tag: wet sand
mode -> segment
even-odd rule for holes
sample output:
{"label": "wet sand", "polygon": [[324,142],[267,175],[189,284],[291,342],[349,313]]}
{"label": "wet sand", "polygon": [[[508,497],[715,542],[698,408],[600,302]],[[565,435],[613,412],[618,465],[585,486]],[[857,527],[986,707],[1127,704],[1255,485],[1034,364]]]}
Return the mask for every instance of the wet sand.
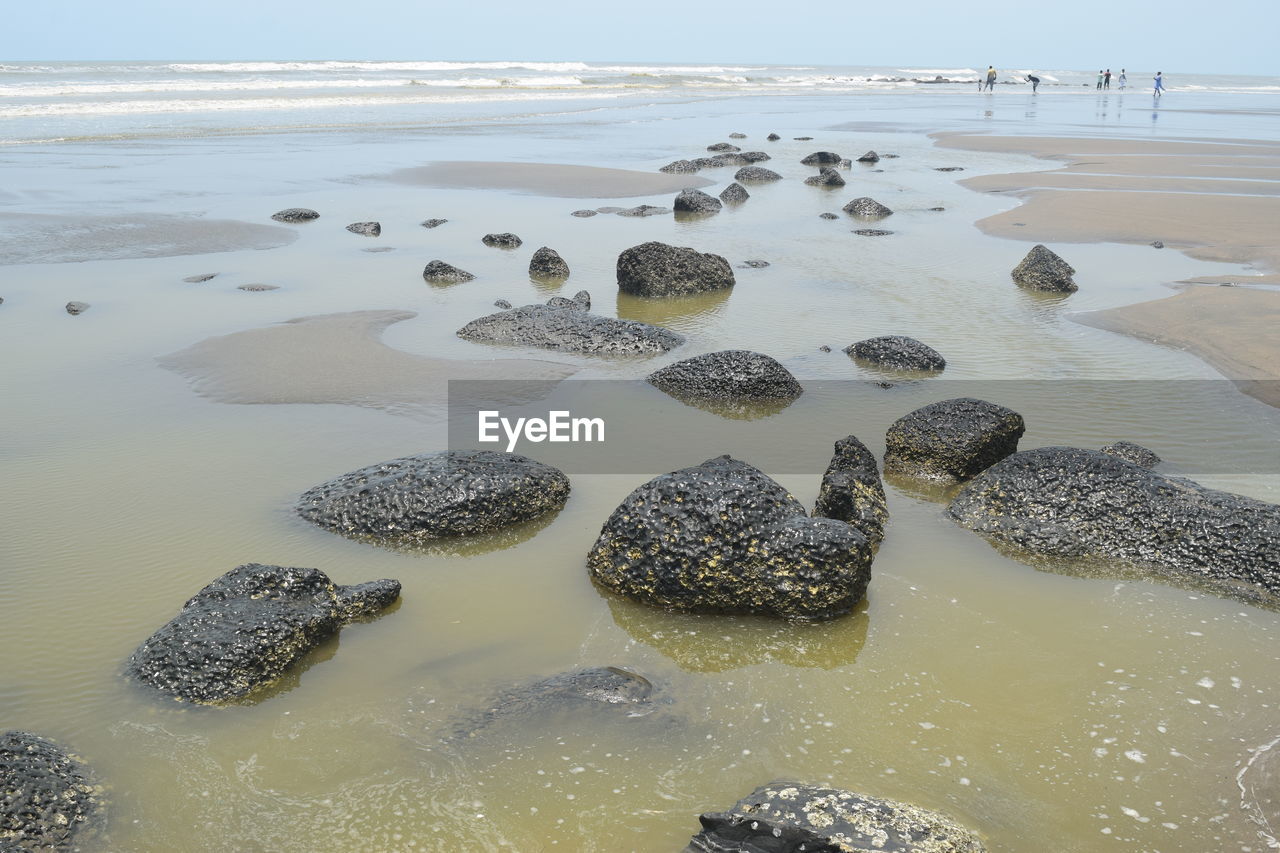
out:
{"label": "wet sand", "polygon": [[694,175],[558,164],[499,162],[476,162],[457,161],[435,163],[420,167],[397,170],[386,177],[395,182],[440,188],[483,189],[505,189],[536,195],[566,198],[614,198],[637,197],[678,191],[684,188],[706,186],[714,181]]}

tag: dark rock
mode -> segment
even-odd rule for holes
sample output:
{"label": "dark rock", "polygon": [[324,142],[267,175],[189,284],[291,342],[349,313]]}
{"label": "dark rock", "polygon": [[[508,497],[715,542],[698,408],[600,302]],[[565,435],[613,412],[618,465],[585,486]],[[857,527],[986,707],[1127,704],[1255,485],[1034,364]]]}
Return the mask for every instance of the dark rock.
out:
{"label": "dark rock", "polygon": [[635,207],[618,211],[616,215],[626,217],[644,217],[656,215],[664,215],[672,213],[672,208],[643,204]]}
{"label": "dark rock", "polygon": [[721,142],[707,146],[707,150],[711,152],[738,152],[742,149],[729,143],[725,143]]}
{"label": "dark rock", "polygon": [[755,166],[745,166],[737,171],[734,176],[735,180],[744,183],[763,183],[776,181],[782,179],[781,175],[767,168]]}
{"label": "dark rock", "polygon": [[748,259],[738,266],[741,268],[766,268],[770,266],[770,262],[760,259]]}
{"label": "dark rock", "polygon": [[777,361],[765,355],[745,350],[729,350],[700,355],[669,365],[649,375],[646,381],[675,398],[733,402],[774,400],[792,400],[800,395],[803,389],[791,373]]}
{"label": "dark rock", "polygon": [[262,283],[250,283],[241,285],[236,289],[249,292],[267,292],[279,289],[279,286]]}
{"label": "dark rock", "polygon": [[810,136],[803,136],[801,137],[794,137],[793,140],[796,141],[810,141],[814,138]]}
{"label": "dark rock", "polygon": [[860,197],[849,202],[841,208],[848,214],[865,219],[881,219],[891,215],[894,211],[868,197]]}
{"label": "dark rock", "polygon": [[74,316],[82,314],[91,307],[88,303],[77,301],[71,301],[66,304],[65,309],[68,314]]}
{"label": "dark rock", "polygon": [[659,169],[660,172],[669,173],[693,173],[698,171],[699,167],[695,162],[687,159],[681,159],[673,162]]}
{"label": "dark rock", "polygon": [[819,215],[821,219],[834,220],[839,218],[835,213],[825,212]]}
{"label": "dark rock", "polygon": [[868,163],[876,163],[880,161],[881,157],[873,150],[867,152],[863,155],[857,158],[857,162]]}
{"label": "dark rock", "polygon": [[517,454],[492,451],[447,451],[400,458],[359,469],[309,489],[302,494],[295,508],[302,518],[341,535],[394,540],[424,540],[484,534],[534,519],[563,507],[570,490],[568,479],[560,470]]}
{"label": "dark rock", "polygon": [[189,283],[202,283],[210,280],[217,276],[217,272],[210,274],[202,274],[189,276],[183,279],[184,282]]}
{"label": "dark rock", "polygon": [[747,138],[747,135],[739,132],[729,133],[729,138],[736,139],[743,139]]}
{"label": "dark rock", "polygon": [[503,309],[508,309],[512,308],[512,303],[505,299],[501,299],[495,300],[494,306]]}
{"label": "dark rock", "polygon": [[470,281],[475,279],[474,275],[458,268],[441,260],[437,259],[429,262],[424,268],[423,277],[428,282],[438,284],[452,284]]}
{"label": "dark rock", "polygon": [[291,208],[279,211],[270,217],[274,220],[289,223],[297,223],[311,221],[316,219],[320,216],[316,211],[304,208]]}
{"label": "dark rock", "polygon": [[681,191],[675,199],[673,206],[676,213],[683,213],[712,214],[721,211],[722,205],[719,200],[700,190],[688,188]]}
{"label": "dark rock", "polygon": [[872,550],[865,537],[845,522],[808,517],[799,502],[777,483],[749,464],[725,456],[654,478],[631,493],[609,517],[588,557],[588,571],[599,585],[645,604],[688,611],[765,614],[799,620],[829,619],[849,612],[862,598],[870,577]]}
{"label": "dark rock", "polygon": [[931,212],[940,212],[945,211],[945,207],[939,206],[935,207],[927,208]]}
{"label": "dark rock", "polygon": [[886,236],[893,234],[894,232],[890,230],[878,229],[856,229],[851,232],[856,235],[873,237]]}
{"label": "dark rock", "polygon": [[432,229],[448,222],[448,219],[429,219],[420,223],[422,227]]}
{"label": "dark rock", "polygon": [[237,567],[209,584],[184,604],[180,613],[159,629],[134,652],[126,666],[130,677],[183,701],[208,705],[240,698],[280,678],[304,654],[338,632],[345,623],[374,615],[394,602],[400,593],[400,582],[386,579],[348,587],[338,586],[317,569],[248,564]]}
{"label": "dark rock", "polygon": [[84,835],[101,827],[102,807],[98,786],[94,785],[87,767],[52,741],[27,732],[12,730],[0,733],[0,849],[8,853],[35,853],[39,851],[78,851]]}
{"label": "dark rock", "polygon": [[590,217],[598,215],[598,211],[591,209],[580,209],[572,212],[571,215],[576,217],[583,218]]}
{"label": "dark rock", "polygon": [[807,156],[801,160],[801,164],[810,166],[821,165],[836,165],[840,163],[842,159],[840,155],[832,152],[816,152]]}
{"label": "dark rock", "polygon": [[926,405],[895,421],[886,432],[885,472],[911,477],[948,482],[963,482],[1016,451],[1018,440],[1024,432],[1024,422],[1019,414],[1007,408],[974,398],[957,398]]}
{"label": "dark rock", "polygon": [[381,230],[380,222],[358,222],[347,225],[346,230],[359,235],[374,237],[380,236]]}
{"label": "dark rock", "polygon": [[821,345],[818,350],[825,353],[830,353],[833,349],[827,345]]}
{"label": "dark rock", "polygon": [[1160,249],[1164,248],[1163,242],[1159,240],[1155,240],[1150,245],[1155,248]]}
{"label": "dark rock", "polygon": [[823,477],[813,515],[844,521],[863,534],[871,545],[876,546],[882,541],[884,527],[888,519],[886,497],[875,456],[854,436],[850,435],[836,442],[833,457]]}
{"label": "dark rock", "polygon": [[591,298],[589,292],[585,290],[580,290],[571,298],[577,308],[582,311],[590,311],[591,307]]}
{"label": "dark rock", "polygon": [[1037,556],[1065,558],[1091,557],[1116,560],[1188,577],[1229,584],[1244,584],[1275,594],[1280,592],[1280,506],[1205,487],[1188,480],[1168,477],[1107,453],[1070,447],[1044,447],[1012,455],[972,480],[954,499],[947,513],[964,527]]}
{"label": "dark rock", "polygon": [[769,141],[777,141],[781,139],[779,135],[775,133],[771,133],[765,138]]}
{"label": "dark rock", "polygon": [[823,168],[819,174],[805,179],[804,183],[807,185],[829,187],[842,187],[846,183],[842,176],[835,170],[830,168]]}
{"label": "dark rock", "polygon": [[844,349],[845,353],[856,359],[872,363],[876,366],[898,370],[929,371],[940,371],[945,368],[946,362],[942,355],[927,345],[913,338],[895,335],[874,338],[855,342]]}
{"label": "dark rock", "polygon": [[1044,291],[1064,293],[1075,292],[1078,288],[1072,278],[1075,270],[1060,257],[1042,244],[1036,244],[1012,271],[1013,280],[1021,286]]}
{"label": "dark rock", "polygon": [[735,182],[726,187],[719,195],[721,202],[725,204],[741,204],[750,198],[749,193],[739,183]]}
{"label": "dark rock", "polygon": [[623,251],[619,256],[617,264],[617,280],[621,291],[637,296],[654,297],[676,296],[731,287],[735,284],[734,275],[726,259],[716,254],[702,253],[688,247],[677,247],[655,241],[642,244]]}
{"label": "dark rock", "polygon": [[568,265],[556,251],[547,247],[540,247],[532,256],[529,268],[529,275],[534,277],[553,278],[561,279],[566,278],[571,274]]}
{"label": "dark rock", "polygon": [[741,152],[738,157],[750,163],[756,163],[770,160],[771,156],[764,152],[754,151],[756,152]]}
{"label": "dark rock", "polygon": [[507,232],[501,233],[493,233],[487,234],[482,238],[482,242],[487,246],[506,249],[515,249],[522,245],[522,241],[517,235]]}
{"label": "dark rock", "polygon": [[900,157],[900,155],[893,153],[887,153],[879,155],[881,159],[896,159]]}
{"label": "dark rock", "polygon": [[1153,468],[1162,461],[1160,457],[1152,451],[1138,444],[1126,441],[1119,441],[1100,448],[1101,452],[1113,455],[1144,468]]}
{"label": "dark rock", "polygon": [[789,782],[775,782],[760,787],[726,811],[700,815],[702,830],[692,838],[684,853],[882,853],[986,853],[983,845],[976,834],[942,814],[907,804],[833,788]]}
{"label": "dark rock", "polygon": [[668,351],[685,342],[683,337],[664,328],[634,321],[610,318],[588,313],[576,304],[572,307],[565,305],[528,305],[475,319],[457,331],[457,335],[468,340],[487,343],[533,347],[558,351],[613,355],[652,355]]}
{"label": "dark rock", "polygon": [[964,167],[951,166],[946,167],[936,167],[935,171],[945,172],[949,172],[962,171]]}

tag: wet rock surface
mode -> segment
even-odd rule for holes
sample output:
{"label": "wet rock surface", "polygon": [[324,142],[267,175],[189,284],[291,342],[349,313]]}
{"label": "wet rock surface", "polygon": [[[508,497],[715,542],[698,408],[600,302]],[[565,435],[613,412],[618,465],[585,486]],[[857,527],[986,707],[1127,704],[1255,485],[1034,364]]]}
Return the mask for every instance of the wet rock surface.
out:
{"label": "wet rock surface", "polygon": [[432,219],[428,219],[420,223],[421,227],[429,229],[432,229],[448,222],[448,219],[442,219],[434,218]]}
{"label": "wet rock surface", "polygon": [[483,243],[488,246],[497,248],[510,249],[518,248],[523,242],[517,235],[508,232],[486,234],[482,239]]}
{"label": "wet rock surface", "polygon": [[844,348],[844,352],[852,358],[884,368],[896,370],[923,371],[935,372],[943,370],[946,366],[946,362],[942,355],[931,347],[913,338],[905,336],[893,335],[867,339],[856,342]]}
{"label": "wet rock surface", "polygon": [[72,316],[76,316],[81,314],[88,310],[91,306],[87,303],[79,301],[70,301],[65,306],[65,312]]}
{"label": "wet rock surface", "polygon": [[319,218],[320,214],[313,210],[305,208],[290,208],[279,211],[271,216],[272,219],[280,222],[291,223],[297,223],[311,221]]}
{"label": "wet rock surface", "polygon": [[534,277],[563,279],[570,276],[570,268],[556,250],[544,246],[535,251],[530,261],[529,270],[529,275]]}
{"label": "wet rock surface", "polygon": [[666,215],[673,212],[671,208],[644,204],[635,207],[617,211],[616,215],[626,217],[644,217],[658,215]]}
{"label": "wet rock surface", "polygon": [[862,533],[873,547],[883,540],[885,526],[889,517],[885,492],[875,456],[855,436],[851,435],[836,442],[832,459],[822,479],[813,515],[844,521]]}
{"label": "wet rock surface", "polygon": [[976,834],[946,816],[913,805],[828,787],[791,782],[774,782],[760,787],[725,811],[701,814],[702,831],[693,837],[683,853],[984,853],[985,848]]}
{"label": "wet rock surface", "polygon": [[303,519],[345,536],[391,540],[424,540],[484,534],[519,524],[560,509],[570,495],[569,479],[556,468],[516,454],[493,451],[446,451],[393,459],[353,471],[306,490],[297,501],[296,510]]}
{"label": "wet rock surface", "polygon": [[744,166],[737,171],[734,176],[736,181],[744,183],[767,183],[782,180],[782,176],[776,172],[764,167],[754,166]]}
{"label": "wet rock surface", "polygon": [[380,222],[370,221],[368,222],[358,222],[347,225],[346,230],[359,235],[374,237],[380,236],[381,230]]}
{"label": "wet rock surface", "polygon": [[1078,286],[1073,282],[1074,269],[1055,253],[1042,244],[1037,244],[1011,272],[1013,280],[1021,286],[1042,291],[1062,293],[1069,293],[1078,290]]}
{"label": "wet rock surface", "polygon": [[674,200],[673,207],[674,211],[678,213],[712,214],[721,211],[722,205],[720,200],[700,190],[694,189],[685,189],[680,192]]}
{"label": "wet rock surface", "polygon": [[470,281],[475,279],[474,275],[438,259],[429,262],[424,268],[423,277],[428,283],[443,284],[452,284]]}
{"label": "wet rock surface", "polygon": [[760,614],[800,620],[830,619],[847,613],[863,598],[870,576],[872,549],[865,536],[843,521],[809,517],[800,503],[776,482],[751,465],[725,456],[654,478],[632,492],[609,517],[587,559],[590,576],[602,587],[650,605],[687,611]]}
{"label": "wet rock surface", "polygon": [[936,402],[920,408],[897,420],[886,431],[885,473],[944,482],[963,482],[1016,451],[1018,441],[1025,429],[1023,419],[1018,413],[999,405],[973,398],[958,398]]}
{"label": "wet rock surface", "polygon": [[838,165],[843,158],[837,153],[821,151],[812,153],[801,160],[801,164],[810,166],[823,165]]}
{"label": "wet rock surface", "polygon": [[87,767],[52,741],[27,732],[12,730],[0,733],[0,849],[8,853],[34,853],[38,851],[77,851],[82,841],[101,826],[102,806],[98,790],[93,783]]}
{"label": "wet rock surface", "polygon": [[881,219],[893,214],[892,210],[869,197],[860,197],[849,202],[841,208],[848,214],[865,219]]}
{"label": "wet rock surface", "polygon": [[720,201],[725,204],[740,204],[751,198],[746,189],[738,183],[734,181],[719,194]]}
{"label": "wet rock surface", "polygon": [[730,402],[792,400],[803,392],[801,385],[787,369],[769,356],[745,350],[729,350],[699,355],[667,366],[649,375],[646,381],[677,399],[707,400]]}
{"label": "wet rock surface", "polygon": [[352,586],[338,586],[317,569],[248,564],[237,567],[214,581],[186,602],[179,614],[155,632],[132,654],[125,671],[134,679],[184,702],[215,704],[244,697],[278,679],[305,654],[351,621],[375,615],[399,598],[400,582],[386,579]]}
{"label": "wet rock surface", "polygon": [[1124,441],[1118,441],[1100,448],[1101,452],[1113,455],[1144,468],[1153,468],[1162,461],[1158,455],[1147,448],[1132,442]]}
{"label": "wet rock surface", "polygon": [[565,304],[562,297],[556,297],[553,304],[523,306],[473,320],[458,330],[457,335],[465,339],[480,342],[533,347],[557,351],[612,355],[654,355],[668,351],[684,343],[684,337],[665,328],[639,322],[612,318],[588,313],[574,299]]}
{"label": "wet rock surface", "polygon": [[964,527],[1034,555],[1071,558],[1090,557],[1118,560],[1193,578],[1244,584],[1273,594],[1280,593],[1280,506],[1222,491],[1209,489],[1189,480],[1168,477],[1107,453],[1071,447],[1044,447],[1012,455],[972,480],[955,498],[946,512]]}
{"label": "wet rock surface", "polygon": [[617,264],[617,280],[621,291],[637,296],[654,297],[678,296],[732,287],[736,282],[728,261],[720,255],[699,252],[691,247],[678,247],[654,241],[632,247],[620,253]]}
{"label": "wet rock surface", "polygon": [[842,176],[835,170],[830,168],[823,168],[819,174],[805,179],[804,184],[812,186],[835,187],[842,187],[846,183]]}

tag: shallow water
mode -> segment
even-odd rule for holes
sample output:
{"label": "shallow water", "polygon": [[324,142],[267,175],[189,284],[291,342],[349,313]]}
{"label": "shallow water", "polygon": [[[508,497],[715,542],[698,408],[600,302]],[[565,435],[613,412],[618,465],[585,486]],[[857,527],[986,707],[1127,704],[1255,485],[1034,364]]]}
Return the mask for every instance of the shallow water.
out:
{"label": "shallow water", "polygon": [[[606,515],[647,477],[729,451],[772,472],[810,506],[834,440],[854,432],[879,455],[885,427],[930,400],[973,393],[1013,407],[1027,418],[1023,447],[1130,440],[1148,444],[1170,473],[1280,501],[1280,413],[1243,395],[1190,355],[1072,323],[1070,313],[1156,298],[1183,277],[1241,272],[1140,246],[1060,246],[1082,289],[1064,300],[1019,291],[1007,277],[1029,246],[981,235],[971,222],[1014,204],[958,188],[956,178],[1046,164],[1023,158],[935,149],[922,131],[986,126],[1045,133],[1106,125],[1088,108],[976,105],[946,97],[741,99],[475,125],[47,146],[7,157],[2,170],[43,163],[46,187],[21,182],[6,196],[5,212],[195,214],[270,225],[269,214],[295,205],[322,212],[289,246],[187,256],[0,267],[0,720],[58,739],[85,757],[106,783],[112,808],[108,850],[677,850],[697,828],[697,813],[723,807],[775,777],[833,784],[945,811],[985,835],[990,850],[1264,850],[1251,814],[1241,806],[1236,771],[1274,737],[1280,615],[1241,602],[1140,577],[1037,571],[945,520],[937,496],[889,483],[890,519],[866,601],[853,615],[827,625],[661,613],[599,592],[589,584],[583,560]],[[412,355],[454,359],[536,357],[580,368],[559,394],[589,387],[659,436],[650,446],[618,453],[615,464],[560,459],[574,476],[568,505],[548,522],[494,542],[408,554],[339,538],[296,519],[290,507],[303,490],[327,478],[378,461],[446,445],[448,420],[442,406],[373,406],[355,397],[342,403],[228,405],[200,396],[156,359],[214,337],[297,317],[378,309],[416,312],[381,338]],[[119,677],[121,664],[208,580],[246,561],[318,567],[342,583],[398,577],[405,585],[401,604],[380,619],[348,628],[258,702],[221,709],[184,708],[136,689]],[[738,131],[789,179],[708,220],[568,215],[609,201],[419,187],[379,178],[422,161],[525,160],[651,170]],[[520,304],[590,290],[598,312],[662,323],[688,336],[686,346],[658,359],[605,359],[469,344],[452,333],[501,298]],[[672,403],[653,388],[633,381],[575,386],[578,379],[635,380],[671,361],[722,348],[753,348],[777,357],[806,384],[806,395],[770,418],[736,421]],[[665,701],[653,714],[511,720],[464,744],[440,744],[453,722],[511,683],[530,682],[573,667],[617,665],[645,674]],[[614,295],[617,252],[651,239],[765,261],[768,269],[738,269],[733,292],[659,305]],[[879,389],[840,349],[862,337],[910,334],[941,350],[950,364],[940,378]],[[815,150],[892,152],[882,173],[857,165],[837,193],[804,186],[799,158]],[[869,194],[896,210],[866,239],[817,215]],[[528,280],[528,257],[540,245],[556,247],[574,271],[559,289]],[[420,268],[440,257],[479,277],[440,289],[423,283]],[[1249,136],[1254,116],[1209,131],[1184,114],[1179,132]],[[526,241],[518,251],[491,249],[483,233],[513,231]],[[343,230],[347,222],[380,219],[383,236],[372,240]],[[261,369],[288,377],[298,368],[264,357]],[[69,299],[92,303],[80,317],[62,313]],[[721,190],[735,169],[706,172]],[[248,293],[241,283],[272,283],[280,290]]]}

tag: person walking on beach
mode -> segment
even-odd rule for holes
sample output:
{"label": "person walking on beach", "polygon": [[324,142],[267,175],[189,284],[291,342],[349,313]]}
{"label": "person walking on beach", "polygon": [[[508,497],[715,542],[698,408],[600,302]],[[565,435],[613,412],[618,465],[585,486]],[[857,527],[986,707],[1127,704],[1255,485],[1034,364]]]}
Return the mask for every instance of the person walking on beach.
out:
{"label": "person walking on beach", "polygon": [[1158,71],[1154,79],[1154,91],[1153,93],[1156,98],[1159,98],[1164,90],[1162,72]]}
{"label": "person walking on beach", "polygon": [[1106,69],[1104,76],[1104,80],[1103,89],[1109,89],[1112,75],[1110,69]]}
{"label": "person walking on beach", "polygon": [[1026,80],[1032,84],[1033,88],[1033,94],[1035,94],[1037,89],[1040,82],[1040,78],[1034,75],[1027,75]]}
{"label": "person walking on beach", "polygon": [[1125,69],[1122,69],[1118,77],[1118,88],[1122,90],[1126,87],[1126,83],[1127,81]]}
{"label": "person walking on beach", "polygon": [[986,81],[985,85],[987,91],[992,91],[996,79],[997,73],[993,66],[989,66],[986,75]]}
{"label": "person walking on beach", "polygon": [[1103,88],[1104,72],[1100,69],[1098,73],[1097,83],[1096,86],[1097,90],[1101,90]]}

